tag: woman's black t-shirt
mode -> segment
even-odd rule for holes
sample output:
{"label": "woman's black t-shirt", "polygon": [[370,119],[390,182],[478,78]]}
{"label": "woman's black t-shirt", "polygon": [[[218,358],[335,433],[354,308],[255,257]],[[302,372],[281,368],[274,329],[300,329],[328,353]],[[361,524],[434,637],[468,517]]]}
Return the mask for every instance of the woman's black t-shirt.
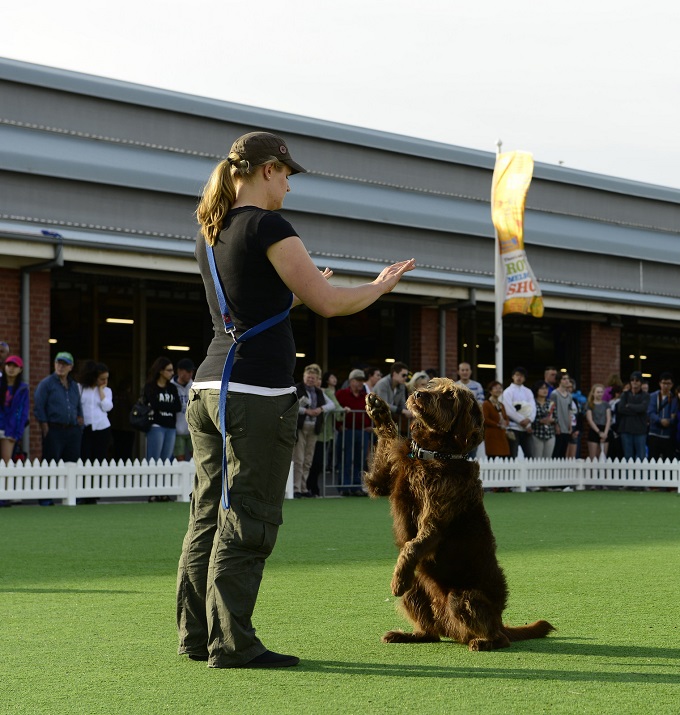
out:
{"label": "woman's black t-shirt", "polygon": [[[240,207],[229,212],[214,248],[216,265],[224,288],[226,299],[238,337],[248,329],[285,310],[290,302],[290,291],[280,278],[266,255],[267,249],[276,242],[297,235],[290,223],[277,213],[254,207]],[[284,388],[294,385],[295,347],[290,319],[287,318],[238,346],[230,381],[270,388]],[[207,256],[205,239],[199,233],[195,253],[203,280],[214,329],[214,334],[205,359],[199,367],[194,378],[196,382],[219,381],[232,340],[225,332]]]}
{"label": "woman's black t-shirt", "polygon": [[146,401],[154,410],[153,423],[166,428],[176,428],[176,413],[181,410],[181,404],[178,392],[174,384],[169,382],[162,388],[155,382],[145,384],[143,394]]}

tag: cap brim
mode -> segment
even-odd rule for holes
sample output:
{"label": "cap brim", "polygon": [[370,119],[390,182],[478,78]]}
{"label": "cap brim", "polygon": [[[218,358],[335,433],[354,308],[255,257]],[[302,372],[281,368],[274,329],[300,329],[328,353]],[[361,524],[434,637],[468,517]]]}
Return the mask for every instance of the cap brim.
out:
{"label": "cap brim", "polygon": [[308,173],[306,169],[296,162],[289,158],[285,159],[287,160],[283,160],[284,163],[292,169],[291,174],[304,173]]}

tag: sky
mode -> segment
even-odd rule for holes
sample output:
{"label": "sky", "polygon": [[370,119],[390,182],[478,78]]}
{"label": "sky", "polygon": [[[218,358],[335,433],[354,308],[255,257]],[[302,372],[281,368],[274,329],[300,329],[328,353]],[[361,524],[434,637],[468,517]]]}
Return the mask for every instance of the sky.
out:
{"label": "sky", "polygon": [[572,0],[561,4],[550,0],[466,0],[341,0],[117,0],[108,4],[82,0],[5,2],[0,9],[0,56],[305,116],[494,152],[500,138],[504,150],[530,150],[536,161],[680,189],[680,4],[675,0]]}

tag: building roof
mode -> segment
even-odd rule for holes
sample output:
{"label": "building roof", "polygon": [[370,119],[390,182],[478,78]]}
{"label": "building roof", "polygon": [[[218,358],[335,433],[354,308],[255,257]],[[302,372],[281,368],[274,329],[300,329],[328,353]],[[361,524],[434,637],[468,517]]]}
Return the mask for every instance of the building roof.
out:
{"label": "building roof", "polygon": [[[282,132],[306,137],[311,136],[330,141],[441,161],[493,170],[495,159],[494,153],[386,132],[203,97],[51,67],[43,66],[0,57],[0,79],[124,103],[242,124],[247,127],[258,126],[273,127]],[[662,186],[537,162],[534,171],[535,178],[604,191],[680,204],[680,190]]]}
{"label": "building roof", "polygon": [[[420,268],[408,276],[408,281],[493,291],[493,235],[489,198],[495,154],[418,139],[14,61],[0,58],[0,90],[7,99],[0,120],[0,242],[16,242],[4,253],[37,257],[54,239],[42,231],[59,232],[67,246],[78,248],[78,260],[95,260],[100,250],[117,252],[122,265],[134,253],[171,257],[182,270],[195,271],[192,256],[196,226],[193,214],[199,193],[217,159],[225,154],[225,142],[249,128],[267,128],[293,138],[296,159],[311,169],[310,174],[293,178],[285,210],[319,266],[332,257],[337,274],[370,275],[388,261],[415,254]],[[537,163],[525,213],[525,238],[532,267],[546,295],[633,304],[678,307],[680,287],[675,277],[680,233],[680,190]]]}

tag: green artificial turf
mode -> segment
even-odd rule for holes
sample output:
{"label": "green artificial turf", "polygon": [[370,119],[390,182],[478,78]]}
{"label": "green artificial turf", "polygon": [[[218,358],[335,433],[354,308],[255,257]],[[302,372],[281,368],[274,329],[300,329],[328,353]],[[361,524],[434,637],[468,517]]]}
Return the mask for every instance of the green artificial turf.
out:
{"label": "green artificial turf", "polygon": [[385,630],[409,626],[396,611],[389,587],[395,556],[387,501],[351,498],[287,501],[277,547],[268,563],[254,619],[263,642],[272,649],[301,656],[299,667],[276,670],[215,670],[177,655],[174,622],[175,571],[188,514],[187,504],[102,504],[72,508],[21,506],[0,510],[0,713],[157,714],[268,713],[680,713],[679,563],[680,498],[668,492],[491,493],[485,497],[511,593],[505,619],[510,625],[546,618],[559,630],[547,639],[517,643],[507,650],[475,654],[456,643],[382,645],[380,637]]}

